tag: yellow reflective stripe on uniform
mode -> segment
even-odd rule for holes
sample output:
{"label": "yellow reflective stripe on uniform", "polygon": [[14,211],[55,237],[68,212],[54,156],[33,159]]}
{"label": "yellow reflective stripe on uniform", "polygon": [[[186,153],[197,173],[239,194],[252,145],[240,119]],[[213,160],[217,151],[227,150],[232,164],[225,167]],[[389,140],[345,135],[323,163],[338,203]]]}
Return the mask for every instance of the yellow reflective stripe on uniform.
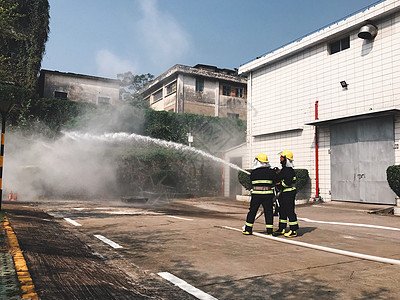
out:
{"label": "yellow reflective stripe on uniform", "polygon": [[253,224],[251,223],[245,222],[245,225],[249,227],[253,227]]}
{"label": "yellow reflective stripe on uniform", "polygon": [[271,190],[267,191],[253,191],[250,193],[255,194],[273,194],[273,191]]}
{"label": "yellow reflective stripe on uniform", "polygon": [[251,184],[258,184],[263,183],[267,184],[271,184],[274,182],[271,180],[255,180],[251,182],[253,183]]}
{"label": "yellow reflective stripe on uniform", "polygon": [[[282,182],[282,186],[285,187],[291,187],[285,183],[283,179]],[[296,181],[296,177],[293,177],[293,181]]]}
{"label": "yellow reflective stripe on uniform", "polygon": [[282,191],[284,192],[287,192],[296,190],[296,187],[288,187],[290,188],[286,188]]}
{"label": "yellow reflective stripe on uniform", "polygon": [[266,225],[266,228],[273,228],[273,225]]}
{"label": "yellow reflective stripe on uniform", "polygon": [[292,222],[289,222],[289,225],[296,225],[299,223],[296,221]]}
{"label": "yellow reflective stripe on uniform", "polygon": [[281,219],[279,219],[279,222],[282,223],[287,223],[287,220]]}

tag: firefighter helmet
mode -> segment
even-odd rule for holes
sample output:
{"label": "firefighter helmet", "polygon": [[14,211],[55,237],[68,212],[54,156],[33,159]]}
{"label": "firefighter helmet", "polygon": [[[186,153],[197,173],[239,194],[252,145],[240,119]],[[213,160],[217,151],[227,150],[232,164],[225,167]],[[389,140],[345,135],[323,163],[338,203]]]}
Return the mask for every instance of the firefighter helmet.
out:
{"label": "firefighter helmet", "polygon": [[283,157],[285,157],[289,159],[289,160],[293,160],[293,153],[291,151],[285,150],[283,151],[279,154]]}
{"label": "firefighter helmet", "polygon": [[267,163],[269,162],[268,159],[267,155],[263,153],[261,153],[257,155],[256,158],[258,161]]}

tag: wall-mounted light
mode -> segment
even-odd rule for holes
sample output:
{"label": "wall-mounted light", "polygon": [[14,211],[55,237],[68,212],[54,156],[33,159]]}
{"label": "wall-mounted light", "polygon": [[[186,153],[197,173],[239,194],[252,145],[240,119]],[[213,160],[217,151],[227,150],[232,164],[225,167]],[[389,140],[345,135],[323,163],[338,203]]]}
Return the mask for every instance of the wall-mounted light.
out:
{"label": "wall-mounted light", "polygon": [[367,24],[361,27],[359,32],[358,35],[359,38],[369,40],[373,40],[376,36],[378,32],[378,31],[377,27],[371,24]]}
{"label": "wall-mounted light", "polygon": [[343,89],[347,89],[348,85],[346,81],[340,81],[340,83]]}

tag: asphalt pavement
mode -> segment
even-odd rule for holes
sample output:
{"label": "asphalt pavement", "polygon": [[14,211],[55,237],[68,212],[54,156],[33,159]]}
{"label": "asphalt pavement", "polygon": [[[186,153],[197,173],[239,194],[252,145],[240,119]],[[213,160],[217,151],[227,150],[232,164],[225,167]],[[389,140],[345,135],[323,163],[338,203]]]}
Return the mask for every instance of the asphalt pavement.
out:
{"label": "asphalt pavement", "polygon": [[0,249],[0,299],[244,299],[400,299],[400,218],[389,213],[391,206],[339,202],[317,203],[296,206],[300,227],[297,238],[271,237],[266,235],[262,217],[255,223],[253,236],[244,236],[240,233],[248,208],[248,203],[221,198],[195,198],[191,199],[170,199],[161,205],[128,205],[120,202],[100,201],[96,202],[52,200],[27,202],[4,202],[1,214]]}

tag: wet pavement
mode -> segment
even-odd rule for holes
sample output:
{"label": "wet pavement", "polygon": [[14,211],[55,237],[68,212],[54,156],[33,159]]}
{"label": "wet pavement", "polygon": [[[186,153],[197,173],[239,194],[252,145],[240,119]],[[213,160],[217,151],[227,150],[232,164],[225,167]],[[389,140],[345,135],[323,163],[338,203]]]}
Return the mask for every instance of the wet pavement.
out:
{"label": "wet pavement", "polygon": [[[239,232],[247,213],[247,203],[221,198],[171,199],[165,202],[142,205],[128,204],[116,201],[76,201],[54,200],[27,202],[3,202],[0,237],[0,299],[240,299],[398,299],[400,292],[400,218],[386,213],[388,206],[337,202],[298,205],[296,209],[300,225],[299,236],[292,239],[265,236],[263,218],[258,219],[254,226],[255,236],[244,236]],[[32,285],[16,271],[25,267],[16,259],[18,248],[22,251],[27,271],[21,275],[30,276]],[[168,278],[183,280],[191,288],[186,290],[170,282]],[[97,237],[107,237],[120,247],[113,247]],[[7,221],[18,242],[10,242],[10,229],[6,231]]]}

